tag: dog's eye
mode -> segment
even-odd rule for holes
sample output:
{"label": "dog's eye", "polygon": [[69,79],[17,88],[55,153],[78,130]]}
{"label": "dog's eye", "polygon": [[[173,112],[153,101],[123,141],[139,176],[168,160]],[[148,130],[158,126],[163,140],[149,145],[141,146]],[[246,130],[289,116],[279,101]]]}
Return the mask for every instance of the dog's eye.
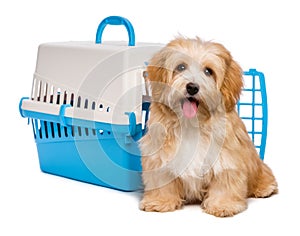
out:
{"label": "dog's eye", "polygon": [[213,71],[211,68],[206,67],[205,69],[204,67],[204,72],[206,76],[212,76],[214,72]]}
{"label": "dog's eye", "polygon": [[177,65],[175,69],[177,72],[181,72],[187,69],[187,65],[183,63],[182,63],[178,65]]}

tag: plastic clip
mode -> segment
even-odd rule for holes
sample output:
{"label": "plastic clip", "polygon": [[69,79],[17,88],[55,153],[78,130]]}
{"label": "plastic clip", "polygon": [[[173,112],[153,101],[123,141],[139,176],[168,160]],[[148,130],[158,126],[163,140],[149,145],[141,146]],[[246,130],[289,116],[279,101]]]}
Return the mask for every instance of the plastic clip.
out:
{"label": "plastic clip", "polygon": [[23,104],[23,100],[27,100],[30,98],[28,97],[24,97],[20,99],[19,106],[19,110],[21,117],[25,118],[26,117],[23,113],[22,104]]}
{"label": "plastic clip", "polygon": [[61,105],[59,113],[59,119],[62,126],[68,126],[65,119],[65,112],[68,107],[72,107],[71,106],[70,104],[65,104]]}
{"label": "plastic clip", "polygon": [[128,115],[129,121],[129,133],[132,137],[133,136],[136,134],[136,116],[134,112],[125,112],[126,115]]}

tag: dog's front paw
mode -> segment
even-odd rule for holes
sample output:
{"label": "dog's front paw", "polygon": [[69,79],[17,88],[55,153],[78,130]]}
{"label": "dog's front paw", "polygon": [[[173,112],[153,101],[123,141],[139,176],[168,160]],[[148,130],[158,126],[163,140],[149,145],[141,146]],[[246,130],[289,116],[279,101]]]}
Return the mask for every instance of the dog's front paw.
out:
{"label": "dog's front paw", "polygon": [[140,203],[140,209],[145,211],[152,212],[165,212],[174,211],[182,207],[182,201],[179,199],[143,199]]}
{"label": "dog's front paw", "polygon": [[220,203],[215,203],[207,201],[208,199],[202,204],[202,205],[204,212],[219,217],[226,217],[233,216],[247,209],[247,205],[246,201],[233,201],[233,200],[225,202]]}

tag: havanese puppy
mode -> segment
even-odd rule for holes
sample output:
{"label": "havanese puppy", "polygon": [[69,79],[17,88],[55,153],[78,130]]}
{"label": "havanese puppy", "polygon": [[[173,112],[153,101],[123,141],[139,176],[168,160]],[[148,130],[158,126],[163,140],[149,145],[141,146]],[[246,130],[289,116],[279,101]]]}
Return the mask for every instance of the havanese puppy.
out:
{"label": "havanese puppy", "polygon": [[141,140],[140,147],[142,154],[143,182],[145,188],[143,198],[140,203],[140,209],[147,211],[167,212],[176,210],[188,203],[200,203],[205,212],[219,217],[232,216],[247,209],[247,197],[267,197],[277,192],[277,184],[271,170],[260,158],[248,134],[244,124],[237,114],[236,107],[243,85],[242,69],[233,59],[229,51],[221,44],[202,40],[198,38],[190,39],[178,37],[163,48],[151,59],[147,69],[147,79],[150,84],[152,95],[147,133]]}

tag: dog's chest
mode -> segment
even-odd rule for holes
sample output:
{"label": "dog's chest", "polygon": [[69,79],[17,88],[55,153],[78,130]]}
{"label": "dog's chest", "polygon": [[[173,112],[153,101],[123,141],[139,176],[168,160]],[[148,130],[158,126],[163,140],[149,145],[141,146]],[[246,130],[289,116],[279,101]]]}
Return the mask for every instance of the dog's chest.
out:
{"label": "dog's chest", "polygon": [[182,179],[197,178],[202,178],[206,174],[208,170],[206,161],[207,157],[207,153],[209,145],[209,143],[206,137],[196,130],[192,129],[183,129],[180,135],[177,136],[176,145],[174,156],[171,166],[171,170],[175,175],[179,177],[179,175]]}

